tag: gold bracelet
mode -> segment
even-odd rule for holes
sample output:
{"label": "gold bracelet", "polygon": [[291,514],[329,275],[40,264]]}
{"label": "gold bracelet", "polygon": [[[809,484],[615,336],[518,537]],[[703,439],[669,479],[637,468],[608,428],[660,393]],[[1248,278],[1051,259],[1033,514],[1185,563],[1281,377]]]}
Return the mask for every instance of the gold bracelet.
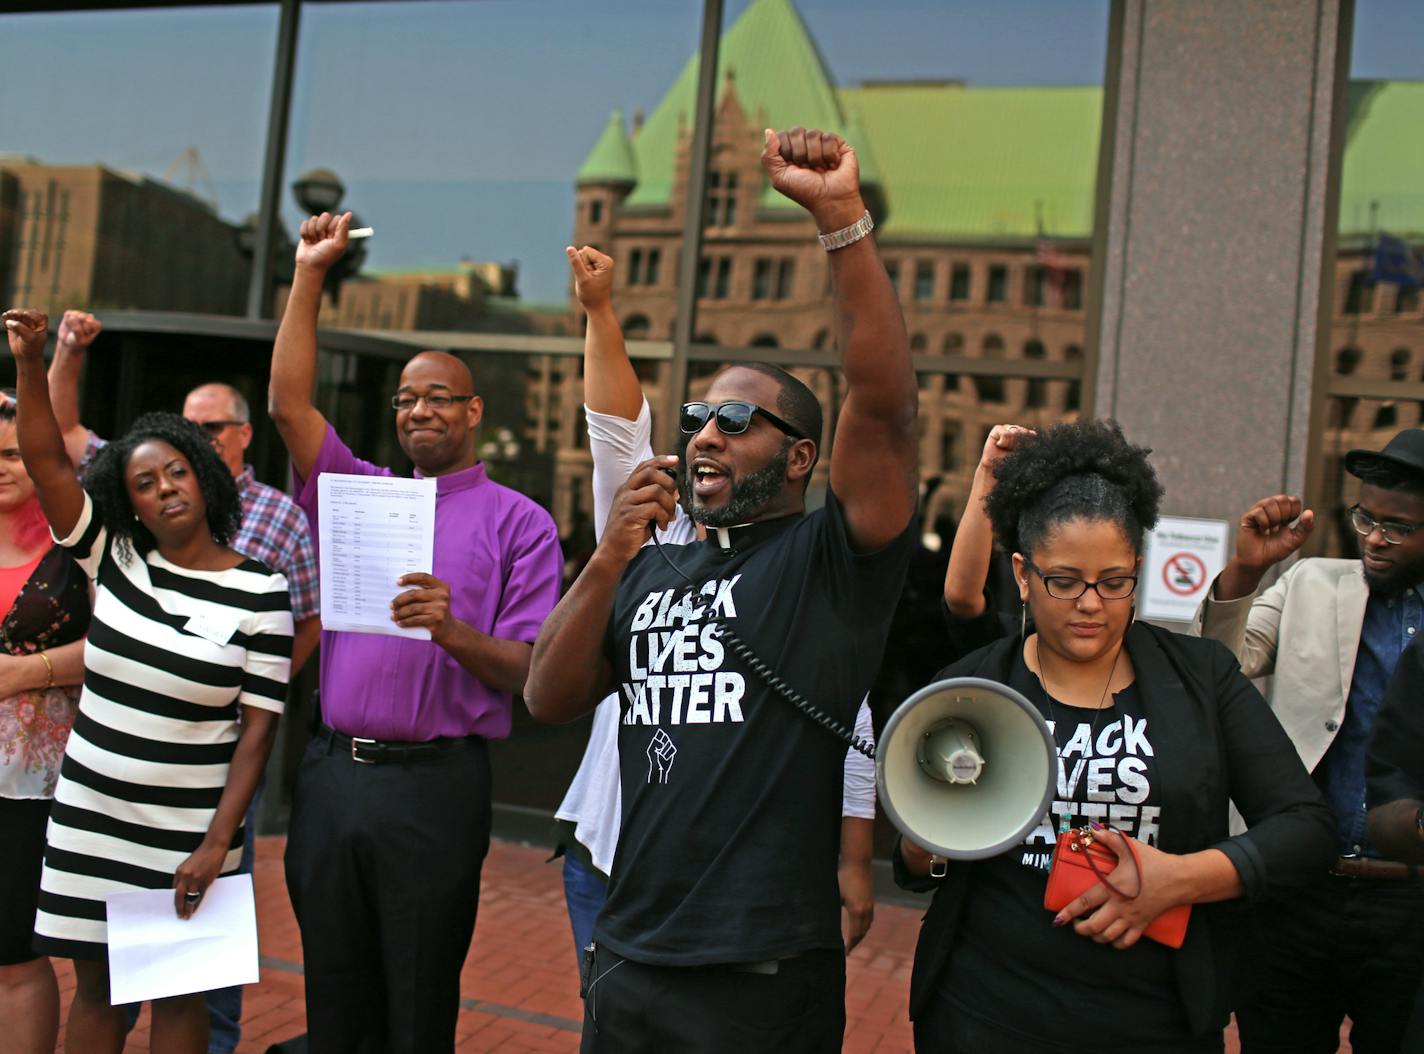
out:
{"label": "gold bracelet", "polygon": [[54,668],[51,661],[43,650],[36,653],[42,660],[46,666],[48,674],[47,681],[42,690],[48,690],[54,686]]}

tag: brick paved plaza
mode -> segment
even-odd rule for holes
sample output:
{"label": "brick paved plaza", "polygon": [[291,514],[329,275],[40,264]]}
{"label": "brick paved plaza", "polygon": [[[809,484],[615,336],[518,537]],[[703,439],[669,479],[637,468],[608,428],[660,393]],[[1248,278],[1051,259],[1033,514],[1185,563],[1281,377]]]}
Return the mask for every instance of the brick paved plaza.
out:
{"label": "brick paved plaza", "polygon": [[[457,1028],[460,1051],[535,1052],[577,1052],[581,1015],[571,938],[563,903],[559,866],[545,863],[547,849],[496,840],[485,865],[478,926],[462,979],[463,1006]],[[299,935],[286,892],[282,868],[283,837],[259,838],[255,874],[262,969],[261,983],[246,988],[241,1054],[263,1054],[269,1045],[304,1031],[305,1018]],[[846,1054],[910,1054],[913,1045],[905,1005],[919,914],[918,909],[880,903],[869,935],[848,959]],[[148,1052],[148,1013],[146,1008],[126,1047],[125,1054]],[[56,959],[65,1013],[73,986],[72,972],[64,961]],[[1237,1054],[1234,1030],[1227,1033],[1227,1054]]]}
{"label": "brick paved plaza", "polygon": [[[581,1016],[572,939],[563,902],[559,865],[545,863],[547,849],[496,840],[484,867],[479,922],[462,978],[463,1005],[457,1027],[460,1051],[537,1052],[575,1052],[578,1047]],[[261,984],[246,988],[241,1054],[262,1054],[270,1044],[304,1031],[304,1006],[299,935],[286,892],[282,868],[283,837],[259,838],[255,874],[262,969]],[[880,904],[870,936],[849,960],[847,1052],[897,1054],[912,1049],[905,1002],[919,912],[909,908]],[[146,1008],[126,1047],[126,1054],[148,1051],[148,1014]],[[73,976],[64,960],[56,960],[66,1014]]]}

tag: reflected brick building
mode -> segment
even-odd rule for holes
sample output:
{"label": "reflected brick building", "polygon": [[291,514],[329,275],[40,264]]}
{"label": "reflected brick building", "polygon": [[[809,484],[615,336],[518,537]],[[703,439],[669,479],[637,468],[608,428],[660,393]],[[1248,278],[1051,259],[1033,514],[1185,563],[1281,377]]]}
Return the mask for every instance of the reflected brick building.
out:
{"label": "reflected brick building", "polygon": [[[913,350],[916,354],[1082,363],[1086,334],[1084,304],[1089,272],[1102,94],[1097,87],[969,87],[960,82],[877,82],[838,88],[791,0],[755,0],[722,37],[702,256],[697,273],[696,341],[709,344],[821,349],[832,364],[827,263],[810,220],[767,186],[758,163],[763,128],[799,124],[836,130],[856,147],[883,258],[900,295]],[[645,120],[614,113],[578,171],[574,242],[598,246],[618,260],[616,308],[629,338],[672,339],[697,63],[695,56]],[[1424,127],[1424,83],[1360,82],[1353,85],[1342,189],[1341,238],[1332,344],[1340,367],[1359,376],[1424,379],[1424,323],[1418,299],[1361,281],[1369,222],[1399,235],[1424,235],[1423,171],[1409,185],[1407,160],[1392,148]],[[1082,403],[1081,381],[921,374],[922,475],[943,479],[925,523],[962,508],[986,430],[1002,420],[1037,426],[1072,417]],[[591,507],[591,464],[582,432],[580,370],[570,359],[549,359],[536,367],[544,382],[531,387],[527,426],[546,433],[556,448],[555,514],[562,524]],[[1333,406],[1330,428],[1365,446],[1420,418],[1413,403],[1406,410]],[[798,369],[829,408],[839,404],[836,370]],[[1230,246],[1222,246],[1223,296],[1245,295],[1251,277],[1231,271]],[[637,364],[651,403],[659,407],[662,368],[652,361]],[[570,300],[570,326],[581,325],[581,310]],[[1248,369],[1253,349],[1242,347],[1240,360]]]}
{"label": "reflected brick building", "polygon": [[250,265],[239,246],[237,226],[222,219],[210,204],[183,190],[151,178],[98,165],[44,165],[32,159],[0,156],[0,299],[57,315],[67,308],[156,310],[236,315],[244,311]]}

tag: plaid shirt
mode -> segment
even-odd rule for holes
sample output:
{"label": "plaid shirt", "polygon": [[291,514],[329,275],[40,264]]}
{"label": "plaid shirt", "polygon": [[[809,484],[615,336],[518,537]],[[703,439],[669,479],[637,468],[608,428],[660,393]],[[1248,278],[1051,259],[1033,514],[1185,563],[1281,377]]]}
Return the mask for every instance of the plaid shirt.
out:
{"label": "plaid shirt", "polygon": [[234,481],[240,493],[243,515],[241,528],[230,544],[234,550],[264,563],[287,577],[294,622],[299,623],[319,613],[319,596],[317,563],[308,522],[304,513],[284,492],[255,480],[252,466],[244,465],[243,471]]}
{"label": "plaid shirt", "polygon": [[[320,613],[317,562],[307,518],[300,508],[282,491],[256,481],[252,467],[244,464],[243,472],[233,480],[239,492],[242,510],[242,523],[239,533],[231,540],[231,548],[248,557],[258,560],[287,578],[294,622],[299,623]],[[82,481],[94,457],[107,443],[91,431],[76,474]]]}

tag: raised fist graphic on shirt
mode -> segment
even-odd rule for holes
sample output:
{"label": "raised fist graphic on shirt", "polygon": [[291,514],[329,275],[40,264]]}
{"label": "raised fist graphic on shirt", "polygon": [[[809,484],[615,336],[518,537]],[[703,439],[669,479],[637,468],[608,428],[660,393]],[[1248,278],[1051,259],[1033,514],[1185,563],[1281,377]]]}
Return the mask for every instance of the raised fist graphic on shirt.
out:
{"label": "raised fist graphic on shirt", "polygon": [[677,750],[676,746],[663,729],[657,729],[648,746],[646,751],[649,762],[648,783],[656,782],[666,784]]}

